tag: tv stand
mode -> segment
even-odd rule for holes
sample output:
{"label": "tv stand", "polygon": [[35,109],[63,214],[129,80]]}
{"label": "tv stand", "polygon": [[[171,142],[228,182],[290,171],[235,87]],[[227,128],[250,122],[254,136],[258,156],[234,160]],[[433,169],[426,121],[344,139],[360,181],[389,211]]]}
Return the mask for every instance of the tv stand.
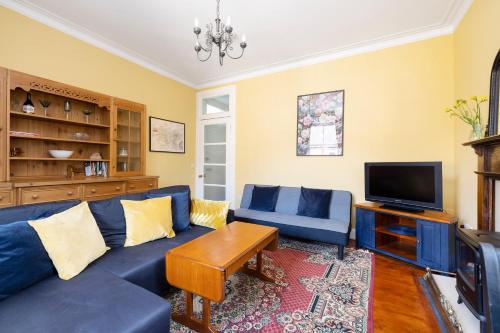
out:
{"label": "tv stand", "polygon": [[382,204],[381,207],[390,210],[394,210],[406,212],[413,212],[417,213],[424,212],[424,210],[423,209],[414,207],[401,205],[389,204]]}
{"label": "tv stand", "polygon": [[400,206],[394,209],[378,203],[364,203],[355,205],[356,209],[356,239],[357,247],[364,248],[422,267],[428,267],[434,270],[445,272],[455,272],[455,232],[457,220],[455,217],[443,212],[427,210],[419,211],[403,211]]}

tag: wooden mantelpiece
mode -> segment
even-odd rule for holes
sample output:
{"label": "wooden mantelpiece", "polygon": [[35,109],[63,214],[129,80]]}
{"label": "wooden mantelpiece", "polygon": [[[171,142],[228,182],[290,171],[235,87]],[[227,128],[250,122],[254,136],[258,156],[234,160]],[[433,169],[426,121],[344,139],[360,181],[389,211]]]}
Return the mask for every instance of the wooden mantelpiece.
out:
{"label": "wooden mantelpiece", "polygon": [[465,146],[471,146],[475,151],[478,156],[478,167],[476,172],[478,180],[477,205],[477,213],[478,229],[482,230],[495,231],[495,181],[500,180],[500,135],[496,135],[477,140],[468,142],[463,144]]}

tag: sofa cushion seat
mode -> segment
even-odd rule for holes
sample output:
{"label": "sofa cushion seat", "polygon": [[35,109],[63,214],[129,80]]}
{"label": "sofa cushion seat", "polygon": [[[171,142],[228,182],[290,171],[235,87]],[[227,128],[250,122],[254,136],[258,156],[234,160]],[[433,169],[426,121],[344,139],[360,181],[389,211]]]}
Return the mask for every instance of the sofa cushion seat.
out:
{"label": "sofa cushion seat", "polygon": [[172,248],[176,247],[211,231],[212,229],[200,226],[194,226],[184,231],[180,232],[173,238],[165,238],[135,246],[129,247],[116,248],[111,250],[104,256],[92,264],[91,268],[101,269],[112,273],[119,277],[144,288],[158,295],[162,295],[167,291],[168,287],[165,277],[165,253]]}
{"label": "sofa cushion seat", "polygon": [[347,244],[349,229],[349,222],[347,222],[331,219],[322,219],[296,215],[287,214],[276,212],[266,212],[258,211],[242,208],[235,210],[235,220],[246,221],[280,228],[280,234],[296,237],[333,243],[343,245]]}
{"label": "sofa cushion seat", "polygon": [[51,277],[5,300],[0,303],[0,331],[14,333],[36,332],[41,333],[65,333],[78,332],[107,333],[112,332],[143,333],[169,332],[170,320],[170,304],[164,299],[107,272],[90,268],[68,281],[61,280],[56,276]]}

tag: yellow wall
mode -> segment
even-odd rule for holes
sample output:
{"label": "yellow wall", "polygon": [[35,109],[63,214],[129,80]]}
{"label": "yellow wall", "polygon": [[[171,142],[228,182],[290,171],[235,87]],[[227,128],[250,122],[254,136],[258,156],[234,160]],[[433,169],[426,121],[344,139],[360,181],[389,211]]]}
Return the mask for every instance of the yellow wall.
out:
{"label": "yellow wall", "polygon": [[128,61],[55,30],[0,6],[0,66],[20,71],[118,97],[146,104],[149,115],[186,123],[186,154],[147,153],[147,174],[160,176],[160,185],[173,184],[193,184],[194,176],[193,166],[195,154],[195,91],[191,88],[145,69]]}
{"label": "yellow wall", "polygon": [[[454,101],[454,84],[453,39],[451,35],[329,62],[236,82],[236,189],[238,202],[245,183],[273,184],[351,190],[357,203],[364,200],[364,161],[443,161],[444,173],[444,207],[449,210],[455,209],[454,123],[442,110]],[[295,149],[296,131],[296,104],[298,95],[335,90],[345,89],[344,157],[297,157]]]}
{"label": "yellow wall", "polygon": [[[473,95],[489,95],[490,75],[494,59],[500,48],[500,0],[476,0],[471,7],[455,33],[455,58],[456,98],[467,98]],[[455,141],[457,186],[457,209],[461,222],[469,224],[475,227],[477,223],[476,195],[477,187],[477,180],[473,171],[477,169],[477,157],[470,147],[463,147],[462,143],[468,141],[470,132],[469,128],[463,123],[456,121],[456,137]],[[484,116],[487,117],[487,106],[484,111]]]}

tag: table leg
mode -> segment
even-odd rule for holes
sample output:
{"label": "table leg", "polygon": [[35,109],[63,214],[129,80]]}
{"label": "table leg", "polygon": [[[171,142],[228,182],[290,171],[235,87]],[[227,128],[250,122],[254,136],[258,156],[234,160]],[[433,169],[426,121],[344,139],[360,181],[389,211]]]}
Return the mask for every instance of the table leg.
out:
{"label": "table leg", "polygon": [[242,269],[242,271],[247,274],[250,275],[254,276],[264,281],[272,283],[275,283],[275,280],[269,277],[263,273],[263,264],[262,251],[257,252],[257,258],[256,269],[250,269],[246,264]]}
{"label": "table leg", "polygon": [[186,312],[182,314],[173,314],[172,319],[177,322],[200,333],[217,333],[210,323],[211,318],[210,307],[210,300],[203,298],[203,312],[201,321],[194,317],[193,312],[193,293],[184,290],[186,298]]}

